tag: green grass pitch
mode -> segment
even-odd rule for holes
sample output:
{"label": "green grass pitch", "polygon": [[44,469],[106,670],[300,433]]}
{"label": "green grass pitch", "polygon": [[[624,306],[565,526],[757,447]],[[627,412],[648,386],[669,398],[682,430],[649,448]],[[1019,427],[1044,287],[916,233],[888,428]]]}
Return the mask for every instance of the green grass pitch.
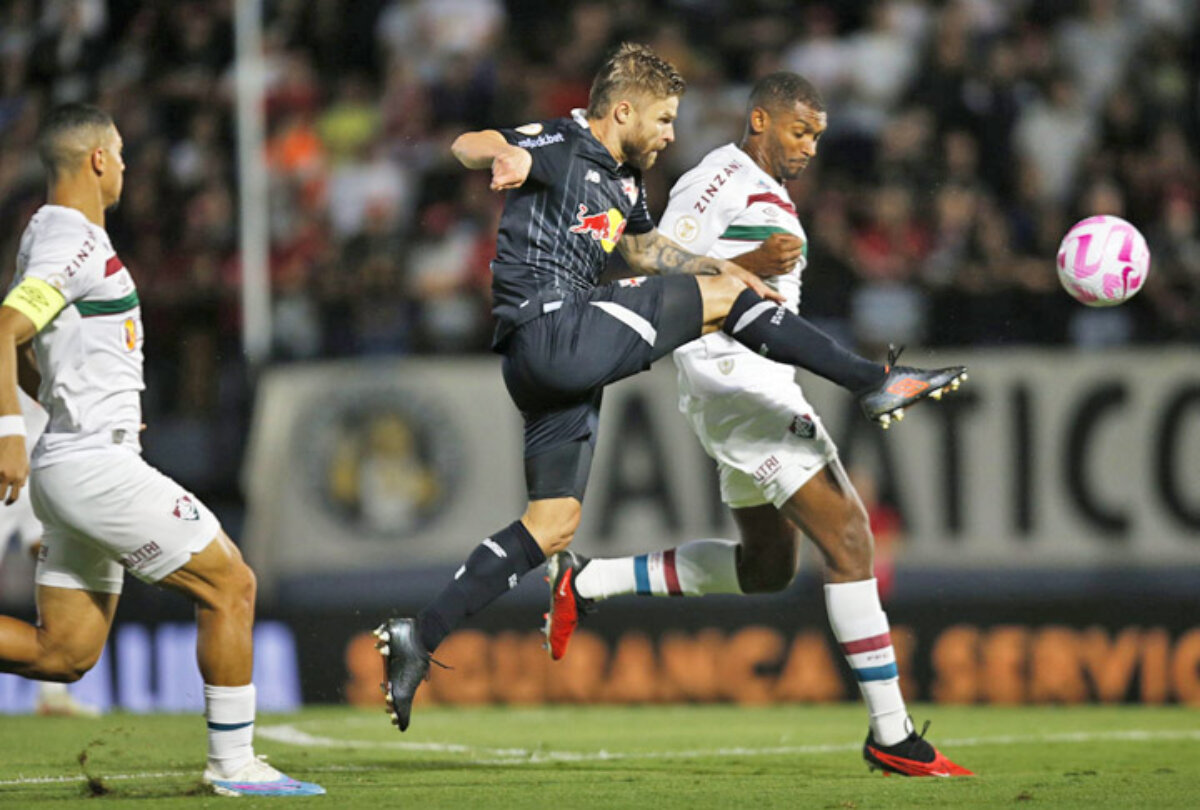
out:
{"label": "green grass pitch", "polygon": [[[382,713],[334,707],[259,718],[257,749],[290,775],[323,783],[329,796],[303,799],[238,799],[238,808],[318,803],[344,810],[359,808],[630,808],[772,807],[803,808],[1200,808],[1200,711],[1186,708],[1094,707],[1066,708],[912,707],[917,720],[933,719],[929,736],[954,760],[976,771],[976,778],[950,780],[889,778],[868,772],[858,753],[866,726],[862,707],[846,706],[745,708],[722,706],[434,709],[418,707],[410,730],[401,736]],[[0,808],[107,807],[149,808],[216,807],[230,801],[201,793],[198,780],[206,749],[200,717],[115,715],[96,720],[29,717],[0,717]]]}

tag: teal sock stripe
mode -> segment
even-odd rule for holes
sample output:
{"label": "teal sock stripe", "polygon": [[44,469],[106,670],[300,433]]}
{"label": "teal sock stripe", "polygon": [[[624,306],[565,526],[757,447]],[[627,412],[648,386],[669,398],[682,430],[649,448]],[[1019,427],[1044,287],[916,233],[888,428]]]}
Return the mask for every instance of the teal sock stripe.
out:
{"label": "teal sock stripe", "polygon": [[638,595],[652,595],[649,575],[648,570],[648,555],[638,555],[633,558],[635,571],[636,589]]}
{"label": "teal sock stripe", "polygon": [[898,678],[898,670],[895,662],[875,667],[862,668],[853,670],[858,681],[877,681]]}
{"label": "teal sock stripe", "polygon": [[248,727],[254,725],[254,721],[249,721],[241,723],[216,723],[208,720],[207,726],[209,730],[220,731],[232,731]]}

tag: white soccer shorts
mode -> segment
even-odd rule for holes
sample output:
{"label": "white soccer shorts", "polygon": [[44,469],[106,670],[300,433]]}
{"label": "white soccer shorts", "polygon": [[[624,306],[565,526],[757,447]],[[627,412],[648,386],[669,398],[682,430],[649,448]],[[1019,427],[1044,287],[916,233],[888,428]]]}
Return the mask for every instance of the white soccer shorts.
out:
{"label": "white soccer shorts", "polygon": [[43,543],[38,562],[36,581],[38,585],[112,593],[121,593],[124,568],[147,582],[158,582],[180,568],[218,536],[220,526],[216,517],[198,498],[144,461],[140,455],[120,447],[74,458],[32,471],[28,493],[36,514],[44,526]]}
{"label": "white soccer shorts", "polygon": [[772,503],[778,509],[798,490],[837,456],[836,445],[798,386],[789,378],[766,381],[751,368],[741,369],[737,365],[758,367],[759,357],[737,357],[732,368],[729,356],[707,358],[691,352],[675,357],[680,370],[681,408],[707,453],[718,462],[722,500],[733,509]]}

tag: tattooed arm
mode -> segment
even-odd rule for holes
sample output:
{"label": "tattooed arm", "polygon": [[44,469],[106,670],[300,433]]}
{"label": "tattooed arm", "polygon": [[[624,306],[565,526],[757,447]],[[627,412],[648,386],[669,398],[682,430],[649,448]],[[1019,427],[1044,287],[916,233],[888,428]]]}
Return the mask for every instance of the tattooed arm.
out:
{"label": "tattooed arm", "polygon": [[643,234],[633,235],[625,234],[618,243],[623,256],[635,272],[648,275],[684,274],[701,276],[730,275],[738,279],[764,298],[783,302],[783,297],[765,285],[760,278],[753,273],[731,262],[713,257],[701,256],[687,252],[656,229]]}

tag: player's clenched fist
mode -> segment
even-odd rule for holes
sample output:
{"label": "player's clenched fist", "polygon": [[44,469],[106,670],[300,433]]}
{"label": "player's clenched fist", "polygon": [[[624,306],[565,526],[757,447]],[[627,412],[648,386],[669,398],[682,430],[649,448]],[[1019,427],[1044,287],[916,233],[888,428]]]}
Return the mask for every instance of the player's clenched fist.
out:
{"label": "player's clenched fist", "polygon": [[799,260],[803,257],[805,244],[802,239],[792,234],[782,233],[773,233],[754,250],[735,258],[735,262],[759,276],[768,276],[779,275],[791,272]]}
{"label": "player's clenched fist", "polygon": [[0,437],[0,496],[8,506],[15,502],[29,475],[29,464],[25,444],[25,437],[18,435]]}
{"label": "player's clenched fist", "polygon": [[491,189],[497,191],[520,187],[528,177],[532,164],[532,156],[525,148],[511,146],[497,153],[492,163],[492,174]]}

